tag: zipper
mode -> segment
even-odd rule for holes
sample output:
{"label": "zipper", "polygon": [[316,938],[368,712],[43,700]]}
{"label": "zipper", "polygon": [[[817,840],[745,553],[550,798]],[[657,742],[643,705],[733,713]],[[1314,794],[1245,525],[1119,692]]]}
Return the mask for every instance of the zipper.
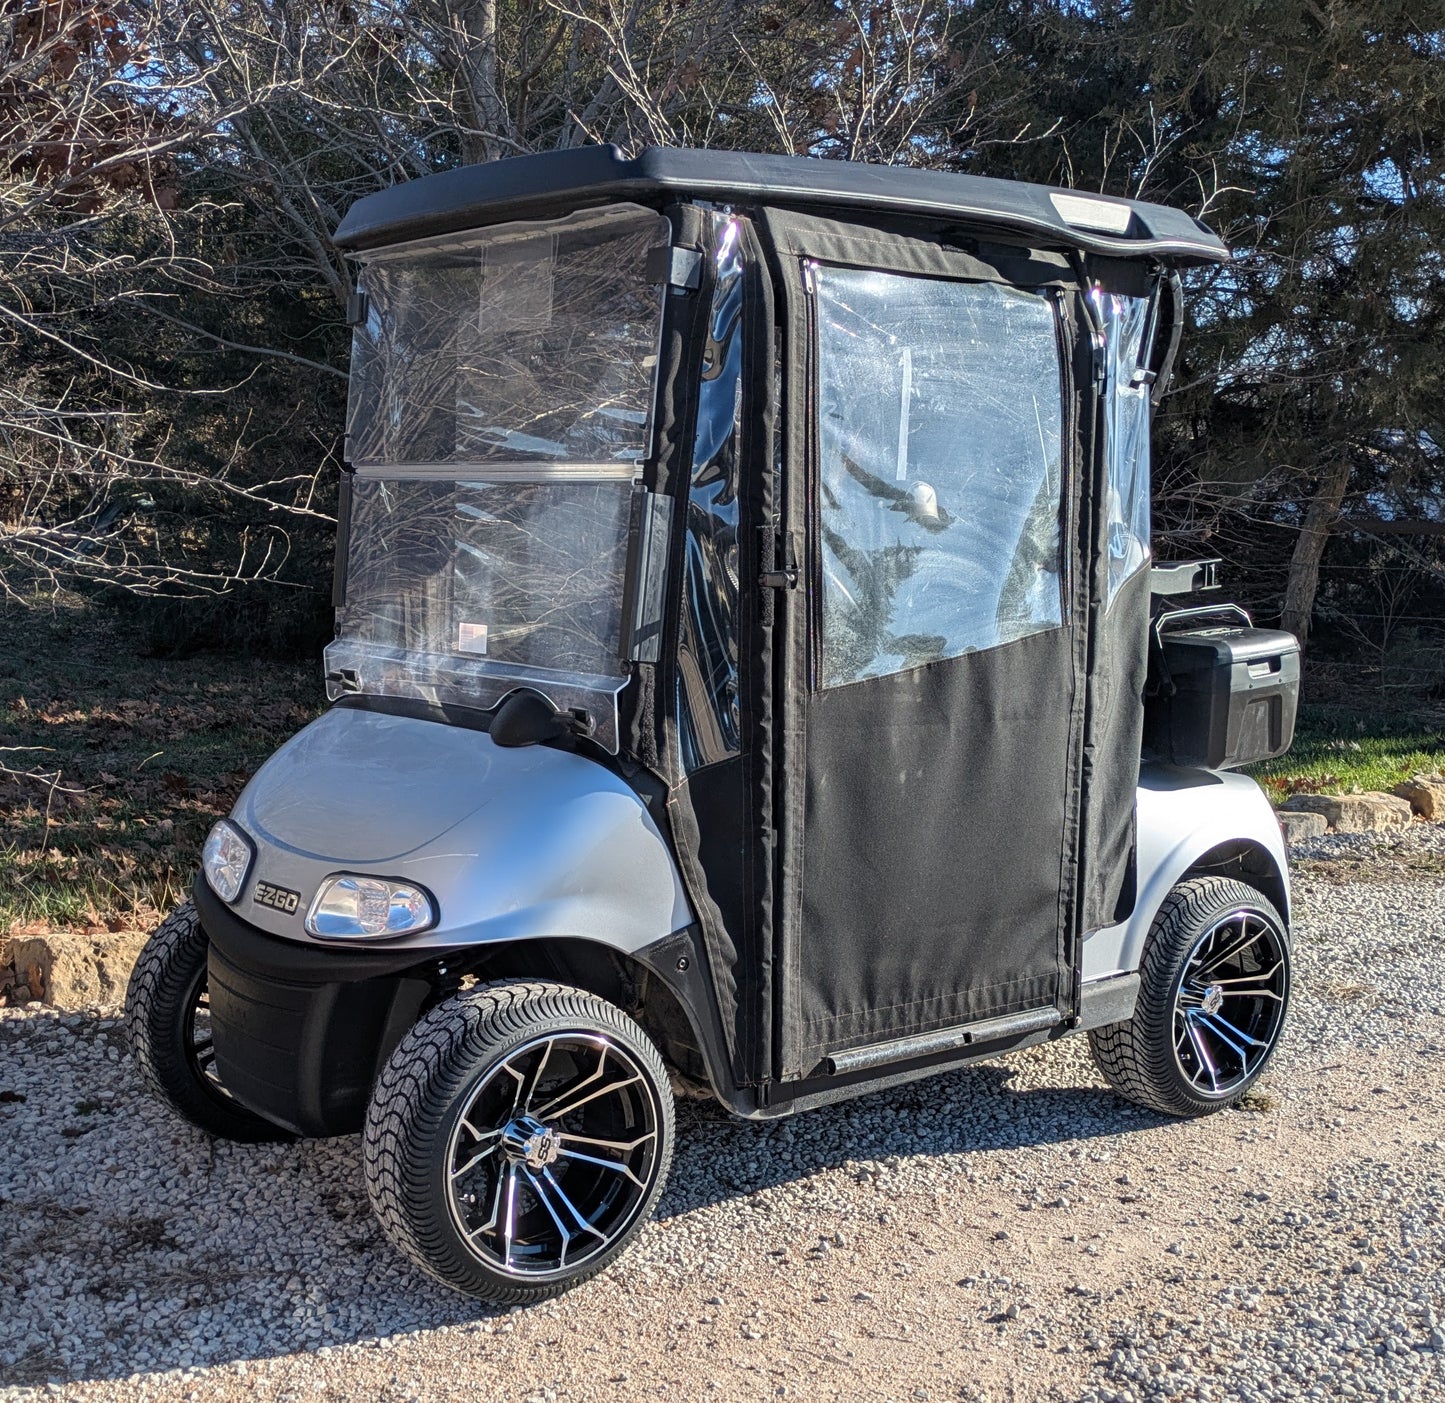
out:
{"label": "zipper", "polygon": [[[809,580],[821,580],[821,563],[818,543],[821,534],[815,516],[820,495],[818,486],[821,476],[820,449],[816,388],[819,374],[819,350],[818,297],[820,266],[816,260],[804,259],[800,268],[805,297],[805,324],[807,343],[805,363],[804,412],[805,439],[804,468],[802,476],[804,540],[804,556]],[[805,632],[809,691],[817,690],[822,674],[821,603],[818,591],[805,591]],[[798,516],[790,511],[788,515],[796,520]]]}
{"label": "zipper", "polygon": [[1073,367],[1074,348],[1071,343],[1070,320],[1062,293],[1054,292],[1052,296],[1059,358],[1065,433],[1061,447],[1061,491],[1063,520],[1061,524],[1060,581],[1064,625],[1071,626],[1076,613],[1074,595],[1076,584],[1074,561],[1078,543],[1075,538],[1078,527],[1077,498],[1081,476],[1078,469],[1078,436],[1080,421],[1076,403]]}

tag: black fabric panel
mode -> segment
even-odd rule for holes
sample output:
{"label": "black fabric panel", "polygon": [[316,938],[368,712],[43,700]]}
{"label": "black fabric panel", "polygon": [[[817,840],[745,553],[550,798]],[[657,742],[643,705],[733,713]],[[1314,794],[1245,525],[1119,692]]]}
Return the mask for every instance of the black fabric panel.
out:
{"label": "black fabric panel", "polygon": [[[745,773],[740,756],[696,772],[673,790],[668,803],[668,815],[690,869],[690,887],[698,889],[695,904],[706,909],[719,930],[704,937],[719,992],[726,994],[725,1019],[730,1036],[735,1036],[743,1016],[739,994],[748,974],[738,967],[745,941],[738,939],[747,927],[748,871],[750,863],[750,836],[746,830]],[[742,1068],[739,1054],[734,1056],[735,1070]]]}
{"label": "black fabric panel", "polygon": [[1060,995],[1058,916],[1062,836],[1066,827],[1067,785],[1063,767],[1072,710],[1069,630],[1058,629],[994,649],[819,693],[809,700],[798,1054],[800,1074],[826,1050],[1052,1004]]}
{"label": "black fabric panel", "polygon": [[1067,667],[1070,700],[1066,745],[1059,778],[1064,793],[1060,840],[1057,927],[1059,934],[1057,1008],[1067,1018],[1077,1012],[1082,966],[1082,942],[1079,922],[1084,820],[1083,780],[1089,646],[1088,629],[1091,574],[1085,567],[1094,532],[1092,524],[1095,474],[1091,466],[1096,414],[1091,343],[1083,331],[1081,291],[1074,287],[1059,294],[1059,335],[1065,411],[1065,472],[1066,626],[1069,636]]}
{"label": "black fabric panel", "polygon": [[1031,288],[1073,286],[1076,277],[1068,259],[1062,254],[990,244],[988,257],[983,256],[983,247],[972,242],[966,247],[942,233],[932,237],[917,231],[905,234],[853,224],[840,225],[833,221],[807,215],[769,210],[766,216],[769,232],[784,259],[806,257],[832,264],[870,268],[887,267],[890,271],[973,281],[1000,282]]}
{"label": "black fabric panel", "polygon": [[1149,572],[1146,566],[1121,585],[1112,604],[1098,623],[1086,752],[1087,808],[1084,897],[1080,921],[1083,933],[1126,918],[1132,912],[1134,889],[1135,811],[1143,728],[1143,696],[1147,667],[1149,616]]}
{"label": "black fabric panel", "polygon": [[[683,689],[683,563],[690,554],[705,576],[691,585],[709,590],[708,570],[734,568],[722,555],[686,551],[686,537],[674,544],[677,569],[663,656],[667,663],[664,752],[673,782],[665,814],[685,887],[698,916],[734,1078],[742,1086],[763,1077],[771,1041],[771,872],[774,856],[771,795],[771,629],[762,622],[758,589],[758,524],[770,520],[773,509],[772,297],[756,236],[746,221],[736,221],[742,238],[745,269],[741,353],[719,357],[720,345],[708,341],[709,313],[730,310],[712,307],[711,271],[698,292],[690,374],[708,376],[716,393],[719,375],[736,377],[724,400],[740,390],[742,431],[737,461],[720,465],[734,479],[738,511],[736,639],[741,753],[686,772],[681,764]],[[685,501],[693,468],[716,466],[717,425],[700,420],[696,385],[690,390],[689,451],[674,460],[672,488]],[[707,248],[730,221],[712,215],[703,239]],[[688,512],[678,511],[680,535],[688,530]]]}
{"label": "black fabric panel", "polygon": [[[808,682],[808,643],[804,612],[805,580],[797,591],[776,593],[774,639],[777,710],[772,729],[776,750],[773,759],[778,891],[775,898],[773,1032],[771,1058],[776,1079],[797,1078],[805,1073],[798,1051],[803,1035],[800,1012],[803,851],[807,733],[804,721]],[[779,345],[778,390],[779,405],[778,466],[787,487],[778,500],[779,531],[802,543],[807,537],[807,496],[802,484],[808,448],[809,389],[805,327],[807,314],[797,254],[779,247],[780,237],[786,245],[785,214],[769,209],[758,214],[775,289],[783,309],[779,319],[787,330]]]}
{"label": "black fabric panel", "polygon": [[762,537],[776,532],[778,487],[775,457],[777,422],[775,348],[776,326],[772,284],[756,229],[746,222],[743,231],[746,266],[742,408],[743,431],[738,562],[741,591],[739,654],[740,691],[745,729],[743,752],[743,829],[750,856],[745,862],[742,914],[738,942],[746,978],[740,997],[739,1044],[741,1077],[750,1084],[772,1076],[774,990],[776,841],[774,799],[775,615],[772,590],[759,584],[767,554]]}

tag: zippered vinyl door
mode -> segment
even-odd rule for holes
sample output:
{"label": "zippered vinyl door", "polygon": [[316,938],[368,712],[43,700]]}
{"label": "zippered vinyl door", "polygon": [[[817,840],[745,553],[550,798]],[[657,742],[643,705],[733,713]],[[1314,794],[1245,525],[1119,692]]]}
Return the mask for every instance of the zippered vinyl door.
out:
{"label": "zippered vinyl door", "polygon": [[963,276],[957,278],[799,258],[793,404],[809,406],[785,473],[788,525],[804,544],[801,587],[786,593],[783,776],[783,948],[779,1058],[784,1076],[810,1076],[829,1052],[1020,1012],[1070,1009],[1083,667],[1073,535],[1078,506],[1070,445],[1071,361],[1061,292]]}

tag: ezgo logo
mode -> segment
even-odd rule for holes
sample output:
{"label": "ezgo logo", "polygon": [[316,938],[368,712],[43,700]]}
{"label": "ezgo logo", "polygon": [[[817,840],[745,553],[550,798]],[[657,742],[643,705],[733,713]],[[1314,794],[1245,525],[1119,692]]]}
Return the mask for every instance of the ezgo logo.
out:
{"label": "ezgo logo", "polygon": [[253,902],[287,914],[294,914],[298,908],[300,897],[298,892],[264,882],[258,881],[253,892]]}

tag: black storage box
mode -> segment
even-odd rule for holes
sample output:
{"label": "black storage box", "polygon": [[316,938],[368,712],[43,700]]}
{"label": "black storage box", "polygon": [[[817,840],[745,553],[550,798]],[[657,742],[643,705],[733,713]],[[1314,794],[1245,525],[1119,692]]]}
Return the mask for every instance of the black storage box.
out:
{"label": "black storage box", "polygon": [[1144,758],[1192,767],[1227,769],[1281,755],[1291,746],[1296,717],[1300,669],[1298,640],[1289,632],[1202,621],[1191,627],[1169,628],[1168,614],[1158,620],[1145,708]]}

